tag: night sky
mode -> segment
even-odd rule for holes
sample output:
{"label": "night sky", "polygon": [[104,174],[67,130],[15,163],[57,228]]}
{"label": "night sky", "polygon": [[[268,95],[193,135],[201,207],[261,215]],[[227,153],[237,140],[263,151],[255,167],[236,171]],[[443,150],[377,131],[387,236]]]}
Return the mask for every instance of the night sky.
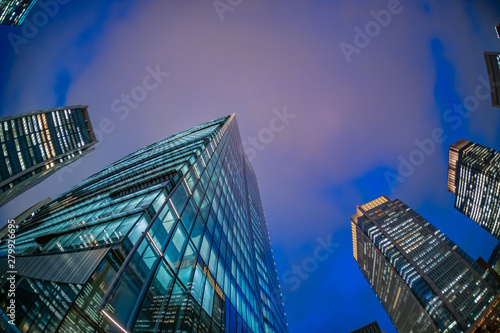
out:
{"label": "night sky", "polygon": [[[129,153],[165,137],[220,116],[235,113],[245,147],[257,173],[283,293],[290,332],[349,332],[376,320],[387,333],[397,332],[352,258],[350,216],[356,213],[356,206],[383,195],[401,199],[447,235],[475,259],[480,255],[487,260],[497,240],[453,208],[454,196],[446,190],[448,147],[462,137],[500,151],[500,109],[493,108],[485,83],[487,78],[483,51],[500,51],[500,42],[493,28],[500,20],[499,1],[425,1],[413,0],[273,1],[251,0],[184,1],[133,1],[61,0],[43,8],[44,1],[36,5],[22,27],[0,26],[0,116],[66,105],[86,104],[100,142],[92,153],[0,208],[0,225],[46,196],[54,197],[87,177]],[[318,245],[332,243],[318,261]]]}

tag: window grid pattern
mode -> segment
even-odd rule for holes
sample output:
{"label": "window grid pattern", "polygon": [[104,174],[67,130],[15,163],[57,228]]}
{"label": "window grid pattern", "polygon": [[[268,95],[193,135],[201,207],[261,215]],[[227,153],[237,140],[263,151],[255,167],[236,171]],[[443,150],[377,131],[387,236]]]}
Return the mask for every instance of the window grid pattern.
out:
{"label": "window grid pattern", "polygon": [[[107,315],[131,332],[174,332],[178,330],[189,332],[288,332],[284,309],[259,191],[254,172],[239,147],[241,143],[235,116],[217,119],[160,141],[127,156],[69,190],[23,223],[18,236],[23,255],[48,255],[65,251],[90,251],[94,248],[111,247],[109,253],[87,283],[77,287],[82,290],[70,306],[56,331],[97,332],[102,328],[107,332],[120,332],[119,328],[106,319]],[[104,297],[108,300],[102,313],[99,308]],[[113,277],[122,273],[118,283],[112,285]],[[128,255],[131,261],[124,265],[122,260]],[[155,183],[159,178],[167,182]],[[0,245],[0,251],[5,250],[5,245]]]}
{"label": "window grid pattern", "polygon": [[93,131],[89,122],[86,107],[68,107],[70,108],[54,109],[26,113],[0,120],[0,142],[1,148],[0,153],[4,156],[0,161],[0,204],[4,204],[13,198],[41,181],[60,168],[72,162],[90,151],[90,147],[97,142],[91,133]]}
{"label": "window grid pattern", "polygon": [[[261,259],[261,264],[267,271],[266,279],[276,281],[266,283],[257,278],[256,267],[258,260],[253,259],[252,249],[254,225],[257,225],[257,210],[254,204],[246,204],[252,200],[261,204],[260,195],[256,199],[255,184],[244,172],[252,172],[250,164],[246,163],[238,149],[239,136],[235,121],[226,130],[222,128],[223,140],[217,135],[212,143],[202,148],[197,159],[187,170],[156,221],[152,225],[143,241],[146,247],[154,249],[156,258],[148,271],[153,278],[148,288],[146,277],[130,281],[124,290],[147,290],[144,299],[138,297],[138,304],[142,303],[136,323],[126,319],[133,315],[132,308],[117,310],[121,302],[112,298],[106,308],[114,314],[113,318],[123,327],[131,328],[135,332],[148,332],[155,329],[174,329],[188,332],[207,329],[217,332],[241,330],[251,332],[286,332],[286,322],[284,318],[280,293],[268,285],[278,286],[276,274],[270,274],[267,259]],[[169,284],[160,286],[159,276],[169,276]],[[266,302],[261,301],[265,294],[268,298]],[[246,191],[248,181],[253,183]],[[259,233],[263,227],[259,224]]]}
{"label": "window grid pattern", "polygon": [[478,144],[472,143],[460,151],[455,208],[474,221],[497,238],[500,240],[500,152]]}
{"label": "window grid pattern", "polygon": [[[367,246],[375,247],[375,251],[383,256],[382,262],[390,263],[397,273],[405,282],[406,288],[411,290],[417,297],[420,303],[424,305],[428,314],[436,324],[440,332],[462,332],[475,322],[493,299],[499,289],[499,285],[477,264],[454,243],[414,211],[399,200],[385,202],[366,211],[359,210],[356,219],[359,231],[357,237],[366,241]],[[362,256],[360,267],[370,281],[379,275],[374,273],[370,275],[366,271],[367,261],[374,267],[373,259]],[[384,297],[385,287],[372,284],[379,298]],[[360,249],[358,245],[357,253],[359,258],[361,252],[366,255],[366,248]]]}

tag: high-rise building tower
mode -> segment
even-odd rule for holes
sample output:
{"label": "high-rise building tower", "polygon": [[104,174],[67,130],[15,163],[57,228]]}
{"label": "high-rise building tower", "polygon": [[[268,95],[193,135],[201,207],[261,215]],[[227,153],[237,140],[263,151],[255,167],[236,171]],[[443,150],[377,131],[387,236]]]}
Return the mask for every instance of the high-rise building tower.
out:
{"label": "high-rise building tower", "polygon": [[0,207],[25,191],[39,183],[61,168],[73,162],[93,150],[92,146],[97,142],[90,120],[87,107],[82,105],[52,109],[48,109],[20,114],[0,119],[0,141],[2,158],[0,160]]}
{"label": "high-rise building tower", "polygon": [[491,96],[492,102],[492,106],[496,107],[500,107],[500,52],[484,52],[484,56],[486,64],[490,87]]}
{"label": "high-rise building tower", "polygon": [[[498,295],[493,299],[485,310],[472,326],[469,328],[468,333],[477,333],[496,332],[500,332],[500,294],[496,294]],[[481,267],[499,283],[500,283],[500,276],[491,265],[490,265],[483,259],[480,256],[475,262]]]}
{"label": "high-rise building tower", "polygon": [[490,233],[496,238],[500,239],[500,153],[496,150],[462,139],[451,145],[449,152],[449,164],[448,171],[447,190],[456,195],[454,205],[456,209],[474,221]]}
{"label": "high-rise building tower", "polygon": [[490,302],[495,298],[500,287],[496,280],[483,269],[446,236],[408,206],[399,200],[391,200],[384,196],[357,207],[357,214],[351,217],[354,257],[361,271],[374,291],[396,328],[400,332],[466,332],[487,308]]}
{"label": "high-rise building tower", "polygon": [[352,332],[350,333],[382,333],[382,332],[377,322],[375,321],[363,327]]}
{"label": "high-rise building tower", "polygon": [[0,24],[7,25],[17,26],[22,24],[26,17],[33,7],[36,4],[37,0],[2,0],[0,3]]}
{"label": "high-rise building tower", "polygon": [[[233,115],[211,121],[159,141],[132,153],[78,184],[36,212],[32,218],[20,223],[16,235],[16,267],[3,269],[0,302],[0,307],[9,316],[8,270],[17,270],[16,312],[15,319],[17,327],[23,332],[283,332],[288,331],[282,298],[257,181],[253,170],[241,147],[241,140],[236,120]],[[8,244],[0,244],[0,264],[6,264]]]}
{"label": "high-rise building tower", "polygon": [[488,261],[488,263],[499,275],[500,273],[500,242],[499,242],[492,252]]}

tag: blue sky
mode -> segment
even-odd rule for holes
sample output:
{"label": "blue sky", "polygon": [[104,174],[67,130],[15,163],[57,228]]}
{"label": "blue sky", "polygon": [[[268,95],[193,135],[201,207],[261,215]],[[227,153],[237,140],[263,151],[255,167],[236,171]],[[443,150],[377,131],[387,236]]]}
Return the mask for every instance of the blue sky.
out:
{"label": "blue sky", "polygon": [[[79,104],[89,105],[90,116],[101,140],[95,151],[0,209],[0,221],[4,221],[49,195],[54,197],[102,168],[138,148],[205,121],[235,112],[243,139],[263,138],[252,162],[257,173],[285,301],[290,332],[348,332],[376,320],[387,333],[396,331],[353,260],[349,217],[355,213],[355,206],[384,194],[404,201],[446,234],[473,257],[488,258],[497,241],[491,235],[453,209],[453,196],[446,191],[447,149],[461,137],[500,150],[500,110],[492,107],[490,98],[482,98],[487,74],[482,52],[500,50],[500,43],[493,28],[500,20],[500,4],[496,1],[360,1],[227,1],[224,13],[213,5],[219,2],[60,0],[67,3],[49,7],[49,16],[39,2],[28,17],[24,28],[0,26],[0,116],[46,108]],[[316,247],[329,236],[335,245],[327,259],[314,265],[303,279],[292,270],[310,262]],[[139,90],[150,71],[161,73],[154,88],[136,103],[129,105],[122,98]],[[289,114],[289,118],[268,137],[277,115]],[[401,165],[412,159],[419,163],[406,173]],[[459,113],[463,104],[475,111]]]}

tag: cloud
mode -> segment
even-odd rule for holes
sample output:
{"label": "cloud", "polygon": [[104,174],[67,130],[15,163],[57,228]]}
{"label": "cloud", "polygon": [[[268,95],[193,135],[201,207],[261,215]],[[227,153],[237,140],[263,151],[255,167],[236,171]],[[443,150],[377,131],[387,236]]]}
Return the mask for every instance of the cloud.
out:
{"label": "cloud", "polygon": [[[398,155],[407,156],[415,149],[415,139],[428,138],[433,129],[443,125],[442,114],[452,103],[474,93],[478,75],[486,76],[482,51],[498,49],[492,27],[498,20],[498,8],[483,1],[472,7],[461,2],[419,5],[415,2],[401,1],[404,9],[348,63],[339,47],[340,42],[354,43],[355,26],[363,28],[373,17],[369,11],[385,9],[388,2],[340,1],[271,3],[245,0],[221,22],[211,2],[190,3],[166,1],[116,2],[104,5],[99,2],[70,3],[19,52],[10,71],[2,74],[5,87],[1,96],[3,115],[67,104],[87,104],[94,127],[102,132],[101,144],[60,184],[54,176],[1,212],[9,215],[50,192],[56,195],[77,182],[136,149],[207,120],[235,112],[243,140],[269,126],[274,108],[287,110],[296,116],[252,161],[259,180],[273,245],[281,249],[279,268],[287,265],[306,245],[325,232],[348,234],[350,216],[360,202],[388,192],[383,177],[384,170],[398,170]],[[436,201],[436,209],[449,209],[445,190],[446,152],[454,133],[448,132],[450,142],[443,143],[392,196],[417,206]],[[499,142],[499,113],[485,102],[463,128],[463,134],[489,145]],[[158,67],[168,75],[125,115],[112,106],[143,85],[149,69]],[[301,307],[297,302],[288,308],[290,318],[298,316],[305,327],[318,309]],[[354,262],[347,250],[339,253],[338,262]],[[337,274],[337,268],[324,269],[317,280]],[[433,57],[432,40],[442,43]],[[443,98],[442,89],[452,91],[453,99]],[[311,283],[305,293],[320,293]],[[338,310],[343,315],[360,303]],[[318,332],[329,323],[326,319],[317,326]],[[445,61],[450,71],[440,72]],[[455,80],[444,80],[454,71]],[[332,287],[331,298],[339,291]]]}

